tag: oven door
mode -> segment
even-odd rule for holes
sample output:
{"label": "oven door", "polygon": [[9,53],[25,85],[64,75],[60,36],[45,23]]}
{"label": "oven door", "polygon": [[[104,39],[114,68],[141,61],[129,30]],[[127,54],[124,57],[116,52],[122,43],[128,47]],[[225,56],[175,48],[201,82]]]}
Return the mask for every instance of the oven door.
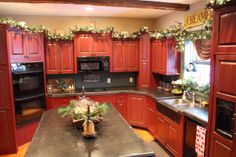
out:
{"label": "oven door", "polygon": [[40,96],[30,97],[22,99],[15,99],[15,107],[16,119],[16,123],[18,126],[36,119],[38,119],[42,116],[43,112],[45,109],[45,99],[44,95],[42,95]]}
{"label": "oven door", "polygon": [[37,72],[35,73],[23,73],[13,74],[13,83],[14,97],[15,99],[19,99],[27,97],[31,97],[32,96],[44,94],[44,81],[43,72]]}

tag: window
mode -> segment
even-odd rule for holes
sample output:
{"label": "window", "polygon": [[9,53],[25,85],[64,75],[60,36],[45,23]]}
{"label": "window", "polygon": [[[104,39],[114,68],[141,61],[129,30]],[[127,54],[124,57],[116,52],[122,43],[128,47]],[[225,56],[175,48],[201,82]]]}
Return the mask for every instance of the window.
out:
{"label": "window", "polygon": [[[209,84],[210,80],[210,59],[206,60],[201,59],[198,54],[193,42],[190,40],[189,40],[185,42],[185,46],[184,61],[184,79],[187,80],[191,80],[198,83],[198,85],[203,86]],[[189,70],[189,66],[192,65],[193,65],[193,71]]]}

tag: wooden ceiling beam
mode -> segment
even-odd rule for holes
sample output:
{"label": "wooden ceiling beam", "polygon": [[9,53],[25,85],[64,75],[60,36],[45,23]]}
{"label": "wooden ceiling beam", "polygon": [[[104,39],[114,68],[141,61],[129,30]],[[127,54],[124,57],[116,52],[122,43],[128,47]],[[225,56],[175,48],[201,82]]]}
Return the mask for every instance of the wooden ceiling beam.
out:
{"label": "wooden ceiling beam", "polygon": [[185,11],[189,10],[190,7],[189,4],[172,3],[166,2],[147,1],[133,0],[0,0],[0,2],[8,2],[27,3],[48,3],[67,4],[71,4],[90,5],[101,6],[120,7],[137,8],[150,9],[155,9],[170,10],[181,11]]}

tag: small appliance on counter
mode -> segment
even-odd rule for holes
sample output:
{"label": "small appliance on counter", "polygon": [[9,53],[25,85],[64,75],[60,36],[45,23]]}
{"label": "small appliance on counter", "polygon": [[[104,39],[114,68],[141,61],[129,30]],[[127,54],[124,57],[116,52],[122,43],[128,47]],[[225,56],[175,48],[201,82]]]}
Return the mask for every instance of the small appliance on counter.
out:
{"label": "small appliance on counter", "polygon": [[171,93],[173,93],[175,95],[182,95],[182,81],[180,78],[179,80],[173,81],[172,82],[173,90],[172,88]]}
{"label": "small appliance on counter", "polygon": [[16,121],[17,125],[19,125],[32,120],[40,118],[43,113],[45,109],[45,100],[44,79],[44,69],[43,64],[42,62],[39,62],[35,63],[17,63],[11,64],[12,78],[13,89],[14,97],[14,101],[16,117]]}

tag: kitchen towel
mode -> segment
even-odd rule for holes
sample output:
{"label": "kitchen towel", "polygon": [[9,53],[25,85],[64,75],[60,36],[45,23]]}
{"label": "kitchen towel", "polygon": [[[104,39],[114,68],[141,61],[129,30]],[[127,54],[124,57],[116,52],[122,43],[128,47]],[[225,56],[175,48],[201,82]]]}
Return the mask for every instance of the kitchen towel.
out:
{"label": "kitchen towel", "polygon": [[206,129],[200,126],[197,126],[196,131],[196,135],[195,146],[195,150],[198,156],[199,157],[204,157],[205,146],[206,134]]}

